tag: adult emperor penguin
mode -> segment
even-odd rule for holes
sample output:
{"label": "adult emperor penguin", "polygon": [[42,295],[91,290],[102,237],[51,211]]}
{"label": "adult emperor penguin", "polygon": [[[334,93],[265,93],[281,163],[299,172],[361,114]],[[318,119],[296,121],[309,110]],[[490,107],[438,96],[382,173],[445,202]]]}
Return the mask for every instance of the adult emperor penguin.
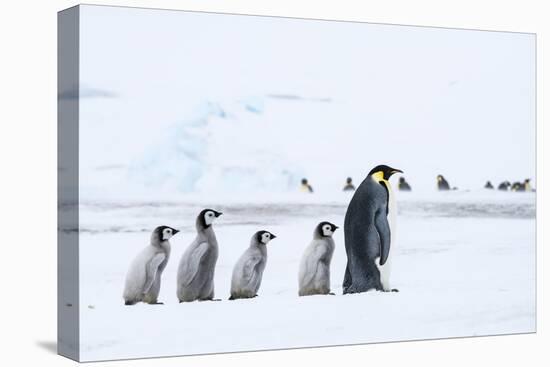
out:
{"label": "adult emperor penguin", "polygon": [[372,289],[384,291],[398,291],[390,288],[389,279],[391,268],[392,246],[395,242],[395,225],[396,209],[389,179],[395,173],[403,171],[384,165],[379,165],[372,169],[367,176],[359,186],[351,200],[346,213],[344,224],[345,245],[347,257],[347,263],[343,285],[343,294],[365,292]]}
{"label": "adult emperor penguin", "polygon": [[245,298],[251,298],[256,297],[261,283],[263,274],[267,260],[267,244],[277,236],[265,230],[262,230],[255,233],[250,240],[250,245],[237,262],[232,273],[231,288],[231,293],[230,300]]}
{"label": "adult emperor penguin", "polygon": [[330,222],[323,221],[316,226],[313,235],[313,239],[305,251],[303,255],[300,263],[298,280],[299,282],[299,296],[318,295],[323,295],[330,294],[330,266],[335,245],[332,236],[334,232],[338,227]]}
{"label": "adult emperor penguin", "polygon": [[126,305],[133,305],[139,302],[143,302],[151,304],[163,304],[158,302],[158,298],[161,282],[161,277],[170,256],[170,246],[169,239],[180,231],[167,226],[159,226],[152,232],[150,245],[141,251],[131,264],[126,277],[125,286],[123,296]]}
{"label": "adult emperor penguin", "polygon": [[404,177],[400,177],[399,180],[398,185],[398,189],[401,191],[411,191],[411,187],[407,181],[406,181]]}
{"label": "adult emperor penguin", "polygon": [[503,181],[505,182],[500,183],[498,187],[498,190],[503,191],[508,191],[508,190],[511,185],[512,184],[508,181]]}
{"label": "adult emperor penguin", "polygon": [[218,256],[218,245],[215,233],[212,227],[213,223],[222,213],[212,209],[203,209],[196,218],[196,226],[197,236],[184,253],[180,261],[177,274],[177,296],[180,302],[191,302],[197,300],[203,301],[208,300],[214,300],[214,277],[215,267]]}
{"label": "adult emperor penguin", "polygon": [[437,178],[437,187],[439,191],[446,191],[451,189],[449,184],[447,180],[441,175],[438,175]]}

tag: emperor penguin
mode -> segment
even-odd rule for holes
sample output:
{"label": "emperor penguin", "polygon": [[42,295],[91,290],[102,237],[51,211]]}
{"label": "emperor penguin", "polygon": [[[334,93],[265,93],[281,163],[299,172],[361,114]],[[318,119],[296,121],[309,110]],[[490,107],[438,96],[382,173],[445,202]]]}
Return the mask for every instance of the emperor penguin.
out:
{"label": "emperor penguin", "polygon": [[403,171],[384,165],[379,165],[372,169],[357,189],[348,206],[344,223],[345,244],[347,259],[347,264],[344,277],[343,288],[343,294],[365,292],[372,289],[382,291],[398,291],[391,288],[389,281],[391,266],[392,253],[394,252],[396,207],[389,179],[394,174]]}
{"label": "emperor penguin", "polygon": [[438,175],[437,178],[437,186],[439,191],[446,191],[451,189],[449,184],[447,180],[441,175]]}
{"label": "emperor penguin", "polygon": [[411,187],[407,181],[406,181],[404,177],[400,177],[399,180],[398,185],[398,189],[401,191],[411,191]]}
{"label": "emperor penguin", "polygon": [[343,191],[355,191],[355,187],[352,181],[352,178],[350,177],[349,176],[346,180],[346,182],[343,188]]}
{"label": "emperor penguin", "polygon": [[511,187],[511,191],[525,191],[524,185],[520,182],[514,182]]}
{"label": "emperor penguin", "polygon": [[512,184],[508,181],[503,181],[505,182],[500,183],[498,187],[498,190],[503,191],[508,191],[508,190],[511,185]]}
{"label": "emperor penguin", "polygon": [[335,245],[334,241],[332,237],[335,230],[339,227],[327,221],[323,221],[316,226],[313,235],[313,239],[306,249],[303,255],[300,263],[298,279],[299,285],[299,296],[334,294],[330,292],[330,267]]}
{"label": "emperor penguin", "polygon": [[196,218],[196,229],[197,233],[196,237],[184,253],[179,263],[177,275],[177,296],[180,302],[191,302],[197,300],[203,301],[210,300],[214,300],[214,276],[215,268],[218,257],[218,243],[212,225],[217,218],[223,214],[213,209],[203,209]]}
{"label": "emperor penguin", "polygon": [[309,193],[313,193],[313,189],[309,182],[306,178],[304,178],[301,180],[300,191],[302,192]]}
{"label": "emperor penguin", "polygon": [[133,305],[139,302],[143,302],[151,304],[163,304],[158,302],[158,296],[160,291],[161,277],[164,270],[169,259],[171,247],[169,241],[171,237],[180,231],[167,226],[160,226],[155,229],[151,235],[150,245],[143,249],[132,262],[127,273],[123,295],[125,305]]}
{"label": "emperor penguin", "polygon": [[494,189],[494,187],[490,181],[487,181],[484,187],[486,189]]}
{"label": "emperor penguin", "polygon": [[243,253],[237,262],[233,270],[231,282],[231,293],[230,300],[256,297],[261,284],[263,273],[265,269],[267,260],[267,244],[277,236],[265,230],[262,230],[255,233],[250,240],[250,245],[247,250]]}
{"label": "emperor penguin", "polygon": [[525,179],[524,183],[524,187],[525,191],[533,191],[532,187],[530,183],[530,179]]}

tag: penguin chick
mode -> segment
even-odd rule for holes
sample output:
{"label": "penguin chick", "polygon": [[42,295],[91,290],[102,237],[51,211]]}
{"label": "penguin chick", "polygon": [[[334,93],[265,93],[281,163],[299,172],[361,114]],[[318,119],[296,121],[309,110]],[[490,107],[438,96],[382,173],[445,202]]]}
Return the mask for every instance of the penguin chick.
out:
{"label": "penguin chick", "polygon": [[494,189],[494,188],[491,182],[489,181],[487,181],[484,187],[486,189]]}
{"label": "penguin chick", "polygon": [[299,296],[304,296],[321,294],[323,295],[330,294],[330,267],[335,245],[332,236],[334,231],[339,227],[331,223],[325,221],[318,224],[315,229],[313,235],[313,239],[306,249],[301,260],[298,279],[299,283]]}
{"label": "penguin chick", "polygon": [[218,256],[218,243],[212,225],[217,218],[223,214],[213,209],[203,209],[196,218],[196,229],[197,233],[196,237],[184,253],[179,263],[177,275],[177,296],[180,302],[191,302],[197,300],[214,300],[214,276],[215,268]]}
{"label": "penguin chick", "polygon": [[243,298],[251,298],[256,297],[262,280],[263,272],[265,268],[267,260],[267,250],[266,245],[273,239],[277,237],[271,233],[263,230],[257,232],[252,236],[249,247],[238,260],[233,270],[231,284],[231,295],[229,299],[232,300]]}
{"label": "penguin chick", "polygon": [[128,271],[126,278],[123,296],[126,305],[133,305],[139,302],[143,302],[151,304],[159,304],[158,297],[160,291],[161,277],[164,270],[169,259],[171,249],[169,239],[180,231],[167,226],[159,226],[152,232],[150,245],[143,249],[132,262]]}

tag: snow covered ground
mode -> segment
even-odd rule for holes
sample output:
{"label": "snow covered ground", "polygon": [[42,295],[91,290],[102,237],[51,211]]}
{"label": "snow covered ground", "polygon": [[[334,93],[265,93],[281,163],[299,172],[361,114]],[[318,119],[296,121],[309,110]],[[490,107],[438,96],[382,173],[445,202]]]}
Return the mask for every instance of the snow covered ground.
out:
{"label": "snow covered ground", "polygon": [[[535,197],[534,193],[456,192],[442,193],[397,193],[399,211],[392,280],[399,293],[368,293],[343,296],[341,286],[346,260],[342,230],[335,233],[336,248],[332,265],[332,286],[335,296],[297,297],[298,263],[304,249],[311,239],[313,228],[322,219],[342,225],[349,195],[343,193],[329,200],[318,195],[287,195],[265,198],[179,197],[175,200],[143,202],[135,201],[85,201],[81,203],[80,268],[80,328],[82,361],[210,353],[467,336],[534,332],[536,323],[535,295]],[[195,216],[202,207],[212,207],[225,213],[214,227],[221,247],[215,277],[216,295],[224,301],[179,304],[175,294],[177,264],[186,247],[193,240]],[[172,255],[164,274],[160,299],[166,305],[154,306],[140,304],[132,307],[124,306],[121,296],[127,266],[139,250],[148,243],[151,230],[161,223],[183,229],[172,241]],[[268,245],[269,257],[258,298],[228,302],[231,268],[246,247],[252,234],[259,229],[271,230],[279,237]]]}

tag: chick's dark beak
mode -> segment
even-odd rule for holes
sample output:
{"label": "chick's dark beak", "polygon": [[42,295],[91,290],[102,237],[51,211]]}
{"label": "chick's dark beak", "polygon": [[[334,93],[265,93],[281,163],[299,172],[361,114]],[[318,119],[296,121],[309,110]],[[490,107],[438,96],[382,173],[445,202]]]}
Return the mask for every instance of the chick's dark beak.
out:
{"label": "chick's dark beak", "polygon": [[277,236],[273,234],[271,234],[271,239],[273,239],[277,238]]}
{"label": "chick's dark beak", "polygon": [[180,232],[179,230],[175,229],[173,229],[173,235],[174,235]]}
{"label": "chick's dark beak", "polygon": [[215,215],[215,217],[218,217],[222,215],[224,213],[220,212],[216,212]]}

